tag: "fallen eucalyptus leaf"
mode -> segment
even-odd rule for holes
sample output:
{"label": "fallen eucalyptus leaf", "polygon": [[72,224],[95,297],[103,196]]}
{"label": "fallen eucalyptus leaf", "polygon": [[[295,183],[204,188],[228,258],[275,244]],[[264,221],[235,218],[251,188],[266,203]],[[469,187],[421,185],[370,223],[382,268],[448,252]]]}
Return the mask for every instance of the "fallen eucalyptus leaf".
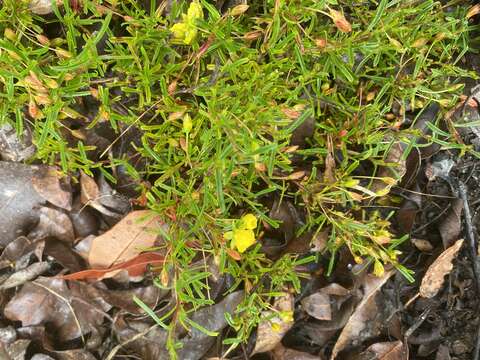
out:
{"label": "fallen eucalyptus leaf", "polygon": [[159,238],[159,228],[163,225],[159,216],[147,210],[138,210],[130,213],[112,228],[108,231],[92,240],[91,247],[89,251],[88,261],[91,267],[98,268],[109,268],[117,264],[130,260],[138,255],[143,251],[154,246]]}
{"label": "fallen eucalyptus leaf", "polygon": [[444,276],[448,274],[452,270],[453,266],[452,262],[456,256],[462,245],[464,240],[462,239],[456,241],[454,245],[445,250],[429,267],[422,280],[419,292],[421,297],[427,298],[431,298],[435,296],[442,287],[444,280]]}

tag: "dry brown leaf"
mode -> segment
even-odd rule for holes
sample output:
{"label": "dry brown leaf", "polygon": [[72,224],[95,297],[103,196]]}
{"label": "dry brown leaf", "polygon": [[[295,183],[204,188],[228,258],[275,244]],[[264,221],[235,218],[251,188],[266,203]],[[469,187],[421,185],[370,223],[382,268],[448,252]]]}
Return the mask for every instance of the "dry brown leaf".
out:
{"label": "dry brown leaf", "polygon": [[321,252],[327,247],[328,239],[328,238],[330,234],[330,229],[326,229],[315,234],[312,239],[311,244],[311,251],[316,252]]}
{"label": "dry brown leaf", "polygon": [[375,314],[377,309],[376,310],[375,296],[377,293],[392,275],[395,272],[391,270],[390,271],[386,271],[382,277],[375,277],[367,274],[365,285],[364,283],[365,293],[364,297],[348,320],[347,323],[340,334],[332,351],[331,359],[334,360],[341,351],[351,345],[353,341],[358,340],[359,336]]}
{"label": "dry brown leaf", "polygon": [[330,15],[334,23],[338,29],[342,32],[343,32],[347,33],[352,31],[352,29],[351,25],[342,13],[333,9],[329,9]]}
{"label": "dry brown leaf", "polygon": [[442,287],[444,280],[444,276],[451,272],[453,266],[452,261],[456,256],[462,245],[464,240],[462,239],[456,241],[454,245],[445,250],[430,266],[427,271],[422,280],[419,292],[421,297],[427,298],[431,298],[435,296]]}
{"label": "dry brown leaf", "polygon": [[429,252],[433,250],[433,246],[429,241],[422,239],[412,238],[411,241],[414,246],[418,249],[423,252]]}
{"label": "dry brown leaf", "polygon": [[74,233],[73,226],[69,216],[56,209],[47,207],[41,207],[38,212],[39,218],[39,222],[35,228],[29,233],[28,237],[34,240],[44,239],[48,237],[53,237],[59,240],[69,243],[73,243],[75,238]]}
{"label": "dry brown leaf", "polygon": [[462,225],[461,220],[463,209],[463,201],[460,199],[454,199],[451,204],[451,206],[446,215],[438,227],[442,240],[445,249],[451,246],[458,238],[461,232]]}
{"label": "dry brown leaf", "polygon": [[51,266],[49,262],[37,262],[32,264],[26,268],[16,272],[13,274],[4,282],[0,285],[0,290],[10,289],[11,288],[22,285],[28,281],[32,280],[36,278],[40,275],[49,270]]}
{"label": "dry brown leaf", "polygon": [[98,268],[108,268],[116,264],[128,261],[136,256],[146,249],[154,246],[158,236],[158,228],[162,227],[162,222],[159,216],[147,210],[139,210],[130,213],[112,228],[105,233],[93,239],[91,245],[88,257],[88,261],[91,267]]}
{"label": "dry brown leaf", "polygon": [[31,182],[36,192],[43,198],[52,204],[61,208],[68,210],[72,210],[72,195],[70,191],[64,188],[61,181],[59,172],[53,167],[48,167],[46,170],[34,175]]}
{"label": "dry brown leaf", "polygon": [[336,165],[335,160],[332,154],[329,152],[326,157],[325,160],[324,182],[330,184],[335,182],[336,181],[335,176],[335,169]]}
{"label": "dry brown leaf", "polygon": [[[401,180],[405,175],[407,171],[407,161],[403,158],[405,151],[405,145],[400,142],[396,142],[390,149],[385,159],[385,163],[394,165],[394,167],[390,166],[381,167],[377,175],[379,178],[390,177]],[[373,192],[377,192],[389,186],[379,179],[377,179],[372,183],[371,189]]]}
{"label": "dry brown leaf", "polygon": [[303,309],[311,316],[319,320],[332,320],[332,313],[330,300],[330,296],[320,292],[318,292],[313,294],[302,299],[301,302]]}
{"label": "dry brown leaf", "polygon": [[[276,312],[270,311],[266,311],[261,315],[266,320],[262,320],[258,326],[256,343],[253,351],[251,355],[273,350],[280,342],[288,330],[292,327],[293,323],[292,315],[293,316],[294,299],[292,294],[286,293],[284,296],[277,298],[273,305]],[[289,316],[285,316],[285,314],[290,314]]]}
{"label": "dry brown leaf", "polygon": [[[44,15],[52,13],[52,0],[30,0],[29,5],[29,9],[35,14],[40,15]],[[57,6],[61,5],[63,1],[59,0],[56,0],[56,2]]]}
{"label": "dry brown leaf", "polygon": [[404,345],[401,341],[395,341],[393,342],[387,342],[377,343],[372,345],[366,350],[373,353],[376,355],[376,360],[408,360],[408,352]]}
{"label": "dry brown leaf", "polygon": [[94,179],[85,174],[86,173],[81,172],[80,175],[81,195],[80,199],[82,204],[90,206],[98,211],[103,214],[116,218],[120,217],[119,214],[110,210],[101,203],[102,194],[97,184]]}
{"label": "dry brown leaf", "polygon": [[101,299],[92,299],[81,296],[72,282],[70,289],[64,280],[41,277],[34,281],[26,283],[22,288],[6,305],[4,311],[5,317],[13,321],[21,321],[23,327],[49,324],[51,331],[55,331],[56,337],[59,341],[67,341],[75,339],[93,331],[102,325],[104,318],[103,311],[109,310]]}

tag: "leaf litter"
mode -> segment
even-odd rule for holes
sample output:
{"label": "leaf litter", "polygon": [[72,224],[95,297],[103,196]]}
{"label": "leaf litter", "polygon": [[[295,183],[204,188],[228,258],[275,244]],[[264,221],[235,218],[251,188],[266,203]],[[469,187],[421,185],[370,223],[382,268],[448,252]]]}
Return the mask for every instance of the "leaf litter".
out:
{"label": "leaf litter", "polygon": [[[92,175],[78,169],[79,185],[58,168],[1,161],[0,166],[0,242],[4,249],[0,258],[5,319],[15,325],[2,328],[9,340],[0,341],[0,354],[9,358],[60,359],[89,359],[134,355],[145,359],[168,358],[168,335],[161,317],[172,310],[172,277],[179,282],[179,274],[172,270],[160,272],[170,251],[161,235],[170,230],[164,219],[145,210],[132,210],[132,204],[147,204],[145,192],[134,199],[118,193],[123,185],[110,185],[101,172]],[[463,256],[462,242],[464,203],[450,199],[457,196],[437,189],[457,176],[467,182],[477,179],[476,167],[454,157],[429,163],[424,160],[446,150],[432,144],[406,154],[407,142],[389,137],[377,141],[392,143],[382,160],[373,159],[377,177],[390,180],[373,179],[368,191],[387,194],[392,191],[385,203],[370,202],[371,207],[396,207],[400,200],[396,196],[411,199],[401,205],[407,214],[397,233],[415,235],[401,250],[407,253],[407,266],[421,273],[432,259],[419,287],[408,283],[387,267],[378,278],[356,272],[371,265],[364,258],[337,253],[339,264],[326,276],[326,256],[332,247],[332,239],[341,243],[344,239],[331,228],[314,230],[313,249],[300,243],[299,233],[305,230],[305,213],[290,198],[271,201],[269,217],[280,224],[269,228],[275,237],[262,249],[274,258],[296,248],[300,258],[310,250],[317,253],[317,267],[298,266],[308,273],[297,292],[273,296],[268,311],[260,312],[256,337],[249,337],[249,347],[242,349],[244,357],[267,352],[274,359],[317,359],[340,358],[349,350],[356,359],[404,360],[411,349],[414,356],[435,354],[438,359],[450,359],[450,352],[463,359],[475,350],[467,340],[448,334],[446,345],[438,345],[438,339],[417,344],[426,331],[421,315],[425,309],[437,309],[458,299],[467,312],[473,307],[471,279],[466,276],[471,260]],[[208,263],[211,283],[204,289],[193,289],[192,295],[202,299],[202,306],[190,309],[184,325],[175,334],[181,347],[178,352],[181,359],[195,359],[232,352],[210,335],[220,338],[239,328],[232,324],[235,310],[253,288],[246,282],[245,291],[226,292],[236,281],[227,275],[211,276],[224,266],[220,259],[204,254],[208,259],[195,259],[195,263]],[[329,134],[323,174],[316,175],[323,186],[338,186],[347,149],[342,147],[349,131],[346,121],[336,137]],[[305,106],[281,108],[292,126],[300,124],[292,134],[289,152],[307,151],[319,132],[313,116],[301,119]],[[29,128],[20,137],[8,123],[0,128],[0,156],[5,160],[18,162],[30,159],[34,152]],[[90,118],[66,107],[60,112],[68,117],[65,127],[77,139],[85,140],[89,146],[96,140],[103,141],[102,151],[112,150],[110,135],[87,136],[90,129],[75,130],[78,124],[70,120],[77,117],[83,121]],[[354,34],[359,27],[348,7],[336,10],[331,6],[326,13],[340,34]],[[50,101],[45,90],[48,78],[39,80],[33,72],[28,77],[35,87],[26,113],[33,118],[42,116],[37,103]],[[311,174],[311,168],[294,163],[293,172],[277,175],[275,179],[302,186]],[[434,116],[416,120],[415,127],[426,133],[435,130],[435,139],[445,135],[433,125]],[[30,11],[40,15],[50,14],[54,9],[51,2],[29,1]],[[221,2],[220,8],[231,8],[228,14],[235,17],[246,16],[252,7]],[[380,323],[403,313],[402,325],[393,333]],[[410,109],[387,114],[408,123],[416,105],[407,104]],[[189,154],[188,139],[193,125],[185,128],[188,136],[178,139],[181,150]],[[175,222],[178,199],[174,197],[165,213]],[[316,47],[326,50],[335,45],[331,38],[315,40]],[[446,335],[445,323],[453,319],[438,311],[435,319]],[[57,2],[61,11],[78,11],[80,5],[73,1],[70,6]],[[401,53],[406,45],[392,37],[389,43]],[[73,55],[58,47],[54,53],[65,60]],[[215,246],[223,246],[209,228],[205,230]],[[416,290],[423,297],[410,305],[407,301]],[[173,95],[182,84],[176,80],[167,89]],[[254,168],[261,173],[267,172],[267,165],[257,161]],[[404,339],[406,325],[419,334]],[[454,286],[441,291],[448,273]],[[324,88],[325,95],[335,93],[338,83]],[[471,202],[476,206],[475,186],[470,183]],[[125,183],[139,185],[138,179],[128,175]],[[140,299],[150,312],[139,306],[132,301],[133,297]],[[427,39],[417,39],[412,46],[421,48]],[[164,190],[171,186],[164,178],[153,185],[162,184]],[[322,100],[318,106],[327,113],[332,104],[325,105]],[[279,1],[274,8],[274,19],[282,9]],[[116,176],[126,169],[121,165],[112,170]],[[375,99],[376,88],[367,95],[367,102]],[[259,30],[249,37],[272,35]],[[379,20],[386,2],[381,1],[378,8]],[[119,272],[127,273],[125,282],[116,277]],[[37,42],[51,41],[44,35],[38,35]],[[396,261],[397,253],[381,253]],[[134,19],[113,13],[127,23]],[[444,214],[425,209],[444,209],[450,209]],[[472,8],[466,18],[473,17],[479,12]],[[310,51],[300,44],[298,54]],[[100,6],[96,10],[107,13],[109,8]],[[59,336],[53,340],[47,333],[52,331]],[[93,96],[98,99],[98,89],[91,88]],[[208,41],[198,56],[202,56],[208,48]],[[5,39],[14,36],[5,28]],[[379,245],[391,246],[389,238]],[[423,169],[428,184],[420,177]],[[263,246],[268,239],[260,234]],[[265,276],[262,280],[267,284],[272,280]],[[191,239],[192,248],[197,245],[196,239]],[[39,349],[46,354],[31,353]],[[172,148],[178,147],[172,137]],[[65,344],[76,349],[65,350]]]}

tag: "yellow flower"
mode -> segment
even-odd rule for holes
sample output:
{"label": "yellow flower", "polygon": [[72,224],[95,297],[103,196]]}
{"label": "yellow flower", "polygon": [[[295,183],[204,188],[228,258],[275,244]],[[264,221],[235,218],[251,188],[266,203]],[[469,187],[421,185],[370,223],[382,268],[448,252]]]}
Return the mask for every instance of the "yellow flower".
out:
{"label": "yellow flower", "polygon": [[203,18],[203,13],[201,5],[198,1],[193,1],[190,5],[188,11],[187,9],[187,14],[182,14],[182,21],[177,23],[173,25],[170,29],[175,39],[183,42],[184,44],[189,45],[193,42],[198,32],[194,22],[198,19]]}
{"label": "yellow flower", "polygon": [[174,24],[170,29],[170,30],[173,34],[173,36],[177,39],[183,39],[185,38],[185,34],[187,31],[187,24],[182,22],[181,22]]}
{"label": "yellow flower", "polygon": [[378,277],[379,277],[383,276],[384,272],[384,268],[381,262],[377,260],[375,260],[374,263],[374,268],[373,273]]}
{"label": "yellow flower", "polygon": [[244,215],[241,219],[241,224],[239,227],[244,229],[251,230],[255,229],[257,226],[257,221],[256,217],[252,214],[249,213],[249,214]]}
{"label": "yellow flower", "polygon": [[231,244],[232,248],[235,248],[241,253],[245,252],[247,249],[255,243],[255,235],[252,229],[234,229],[233,234],[232,242]]}
{"label": "yellow flower", "polygon": [[199,2],[197,1],[193,1],[190,5],[186,17],[188,22],[192,23],[197,19],[203,18],[203,11],[201,6]]}

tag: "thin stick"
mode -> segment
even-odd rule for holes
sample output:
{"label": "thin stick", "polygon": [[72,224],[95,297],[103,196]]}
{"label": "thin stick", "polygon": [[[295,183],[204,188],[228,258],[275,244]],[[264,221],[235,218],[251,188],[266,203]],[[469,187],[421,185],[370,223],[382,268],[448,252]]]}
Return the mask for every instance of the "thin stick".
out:
{"label": "thin stick", "polygon": [[[465,221],[466,233],[469,243],[469,250],[473,268],[474,272],[474,276],[476,281],[477,296],[480,292],[480,271],[478,262],[477,249],[475,234],[473,228],[471,212],[470,207],[468,201],[468,197],[466,185],[461,181],[459,181],[458,184],[459,195],[463,202],[464,212]],[[480,360],[480,324],[477,330],[477,340],[475,346],[474,355],[473,360]]]}
{"label": "thin stick", "polygon": [[83,344],[87,344],[83,335],[83,331],[81,325],[69,300],[50,288],[36,281],[31,282],[38,286],[43,288],[49,292],[53,294],[65,302],[69,308],[74,318],[74,320],[76,324],[79,329],[81,337]]}

